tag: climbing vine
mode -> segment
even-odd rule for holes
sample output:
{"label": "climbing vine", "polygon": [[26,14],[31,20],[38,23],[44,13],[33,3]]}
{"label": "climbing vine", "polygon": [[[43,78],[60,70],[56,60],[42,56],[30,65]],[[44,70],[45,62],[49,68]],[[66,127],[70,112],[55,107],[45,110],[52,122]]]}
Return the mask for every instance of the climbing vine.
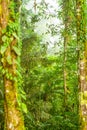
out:
{"label": "climbing vine", "polygon": [[[16,2],[12,0],[13,1],[5,1],[1,3],[1,8],[3,11],[1,17],[2,15],[2,20],[5,23],[1,22],[2,27],[1,25],[2,31],[0,32],[1,36],[1,43],[0,52],[2,57],[1,59],[2,65],[1,69],[4,79],[4,86],[5,104],[5,108],[4,106],[5,112],[5,128],[10,130],[11,129],[16,128],[25,130],[24,129],[24,124],[22,116],[21,110],[24,110],[24,112],[28,112],[27,111],[26,105],[21,102],[21,98],[25,97],[25,94],[23,90],[22,89],[21,85],[22,79],[20,71],[21,68],[20,63],[21,47],[22,45],[20,41],[19,31],[20,25],[19,20],[20,18],[19,5],[20,7],[19,2]],[[4,8],[7,13],[5,15]],[[17,121],[15,121],[15,118],[17,118]]]}

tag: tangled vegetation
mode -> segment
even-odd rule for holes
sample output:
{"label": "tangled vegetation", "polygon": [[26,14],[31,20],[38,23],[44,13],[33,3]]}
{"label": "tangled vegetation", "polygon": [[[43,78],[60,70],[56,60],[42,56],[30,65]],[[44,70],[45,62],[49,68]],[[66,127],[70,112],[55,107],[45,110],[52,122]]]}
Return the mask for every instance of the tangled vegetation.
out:
{"label": "tangled vegetation", "polygon": [[87,56],[86,27],[87,29],[86,20],[86,11],[87,9],[86,4],[87,0],[53,0],[25,0],[21,1],[11,0],[1,0],[0,3],[0,100],[0,130],[87,130]]}

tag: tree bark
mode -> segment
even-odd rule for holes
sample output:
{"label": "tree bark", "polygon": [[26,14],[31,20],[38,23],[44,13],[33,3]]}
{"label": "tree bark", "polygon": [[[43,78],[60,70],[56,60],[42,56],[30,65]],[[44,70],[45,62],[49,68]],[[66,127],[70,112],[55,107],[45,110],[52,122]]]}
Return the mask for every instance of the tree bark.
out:
{"label": "tree bark", "polygon": [[85,0],[76,0],[76,11],[77,27],[77,41],[78,51],[78,55],[79,59],[78,57],[79,74],[79,93],[80,97],[79,100],[80,98],[79,103],[79,110],[81,125],[81,130],[87,130],[87,83],[86,74],[87,76],[86,71],[87,62],[86,59],[87,61],[86,56],[87,58],[86,53],[87,53],[86,50],[87,43],[86,42],[86,26],[84,22],[85,22],[85,15],[84,10]]}
{"label": "tree bark", "polygon": [[64,93],[65,97],[64,95],[64,102],[66,108],[67,96],[67,66],[66,68],[67,64],[67,46],[69,42],[69,28],[70,24],[69,13],[69,8],[68,10],[69,6],[69,0],[65,1],[67,0],[63,0],[63,6],[64,20],[63,18],[64,24],[64,60],[63,69],[64,67],[63,72],[64,86]]}
{"label": "tree bark", "polygon": [[[18,56],[16,52],[15,52],[13,48],[18,46],[18,42],[16,37],[12,34],[15,33],[16,35],[18,31],[16,30],[14,30],[14,33],[11,29],[10,31],[10,23],[16,24],[15,23],[15,18],[12,17],[13,14],[12,13],[10,7],[11,2],[15,2],[14,1],[6,0],[1,0],[0,3],[0,35],[0,44],[1,48],[4,48],[6,45],[6,49],[5,50],[3,49],[1,50],[2,58],[2,62],[4,74],[4,98],[5,96],[4,101],[5,117],[5,130],[24,130],[24,123],[22,114],[18,104],[17,97],[18,94],[17,89],[18,85],[17,78],[17,63],[14,61],[16,61]],[[6,41],[8,43],[5,43]],[[17,0],[16,3],[17,5]],[[6,39],[7,37],[7,40],[5,40]],[[4,39],[5,41],[4,43]],[[3,50],[3,54],[2,52]],[[14,10],[13,11],[14,13]]]}

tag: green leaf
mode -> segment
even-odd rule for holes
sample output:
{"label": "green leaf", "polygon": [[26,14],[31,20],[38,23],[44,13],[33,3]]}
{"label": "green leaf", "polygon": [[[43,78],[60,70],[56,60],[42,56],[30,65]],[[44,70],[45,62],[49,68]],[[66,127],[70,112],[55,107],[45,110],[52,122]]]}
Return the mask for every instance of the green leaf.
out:
{"label": "green leaf", "polygon": [[11,65],[12,64],[12,60],[10,55],[8,55],[6,59],[9,64]]}
{"label": "green leaf", "polygon": [[13,49],[18,56],[22,55],[20,54],[20,50],[15,46],[13,46]]}
{"label": "green leaf", "polygon": [[13,33],[13,35],[16,39],[20,39],[19,38],[16,33]]}
{"label": "green leaf", "polygon": [[27,113],[27,109],[26,104],[22,103],[22,109],[24,113]]}
{"label": "green leaf", "polygon": [[9,79],[10,79],[9,75],[10,74],[6,73],[6,78]]}
{"label": "green leaf", "polygon": [[2,69],[2,74],[5,74],[5,71],[6,70]]}
{"label": "green leaf", "polygon": [[2,32],[3,35],[6,31],[6,29],[3,29]]}
{"label": "green leaf", "polygon": [[1,46],[1,51],[0,49],[1,54],[4,54],[5,50],[6,52],[7,46]]}
{"label": "green leaf", "polygon": [[5,42],[6,42],[6,41],[8,37],[5,35],[3,36],[2,37],[2,41]]}
{"label": "green leaf", "polygon": [[3,63],[4,62],[4,58],[1,58],[1,62]]}
{"label": "green leaf", "polygon": [[18,79],[17,81],[17,77],[14,77],[13,79],[17,84]]}
{"label": "green leaf", "polygon": [[10,41],[13,41],[13,37],[10,37]]}
{"label": "green leaf", "polygon": [[1,65],[0,67],[0,71],[2,71],[3,67]]}
{"label": "green leaf", "polygon": [[21,74],[17,69],[16,71],[17,75],[21,78],[22,77]]}
{"label": "green leaf", "polygon": [[26,96],[23,94],[21,94],[22,99],[26,100]]}

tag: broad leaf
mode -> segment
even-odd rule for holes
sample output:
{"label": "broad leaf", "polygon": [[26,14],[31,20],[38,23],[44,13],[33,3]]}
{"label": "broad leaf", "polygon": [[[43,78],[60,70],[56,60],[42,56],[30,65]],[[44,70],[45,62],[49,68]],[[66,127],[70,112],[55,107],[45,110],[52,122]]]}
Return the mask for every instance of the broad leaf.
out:
{"label": "broad leaf", "polygon": [[1,46],[1,51],[0,49],[1,54],[4,54],[5,50],[6,52],[7,46]]}
{"label": "broad leaf", "polygon": [[20,50],[15,46],[13,46],[13,49],[18,56],[20,56]]}
{"label": "broad leaf", "polygon": [[22,109],[24,113],[27,113],[27,108],[25,104],[23,102],[22,105]]}

